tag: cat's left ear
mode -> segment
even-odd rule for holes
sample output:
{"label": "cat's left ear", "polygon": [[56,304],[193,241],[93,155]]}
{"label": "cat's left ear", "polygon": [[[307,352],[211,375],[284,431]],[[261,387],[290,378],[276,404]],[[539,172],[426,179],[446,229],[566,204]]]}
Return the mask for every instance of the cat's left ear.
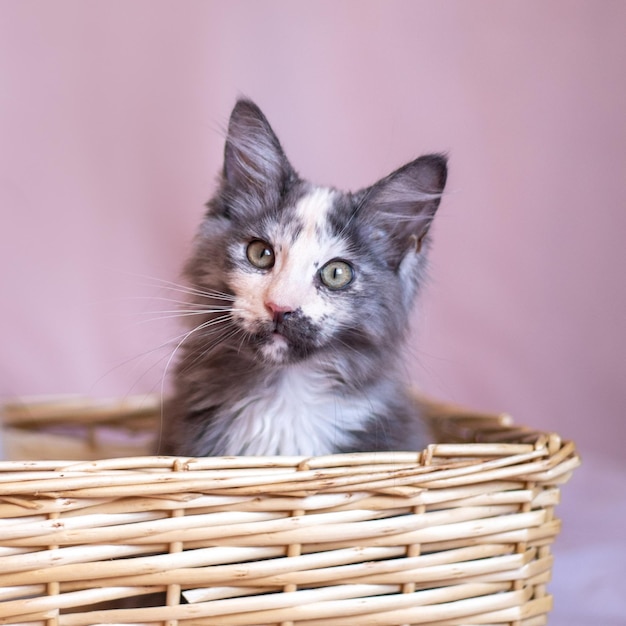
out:
{"label": "cat's left ear", "polygon": [[231,200],[234,210],[246,213],[268,202],[274,202],[289,179],[296,175],[285,155],[278,139],[264,115],[257,105],[248,99],[240,99],[236,104],[230,117],[224,152],[223,179],[223,189]]}
{"label": "cat's left ear", "polygon": [[364,218],[374,228],[374,237],[384,243],[384,253],[391,265],[397,268],[402,259],[412,247],[416,253],[422,252],[427,241],[427,235],[438,207],[445,186],[447,174],[447,158],[441,154],[434,154],[421,157],[405,165],[360,193],[359,216]]}

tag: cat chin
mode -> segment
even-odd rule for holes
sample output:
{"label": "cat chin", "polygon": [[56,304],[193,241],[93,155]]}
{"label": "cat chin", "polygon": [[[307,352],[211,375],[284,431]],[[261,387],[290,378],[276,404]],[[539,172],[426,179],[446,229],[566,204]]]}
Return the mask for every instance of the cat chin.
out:
{"label": "cat chin", "polygon": [[282,335],[273,333],[267,341],[260,346],[259,351],[264,361],[274,364],[283,364],[290,361],[290,348],[287,339]]}

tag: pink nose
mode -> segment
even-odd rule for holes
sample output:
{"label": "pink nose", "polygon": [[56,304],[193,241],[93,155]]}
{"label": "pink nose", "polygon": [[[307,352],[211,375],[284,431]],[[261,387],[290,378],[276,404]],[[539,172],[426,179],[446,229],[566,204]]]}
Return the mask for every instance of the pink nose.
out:
{"label": "pink nose", "polygon": [[282,322],[285,317],[289,315],[292,311],[291,307],[283,305],[279,305],[273,302],[266,302],[265,306],[272,316],[273,320],[276,322]]}

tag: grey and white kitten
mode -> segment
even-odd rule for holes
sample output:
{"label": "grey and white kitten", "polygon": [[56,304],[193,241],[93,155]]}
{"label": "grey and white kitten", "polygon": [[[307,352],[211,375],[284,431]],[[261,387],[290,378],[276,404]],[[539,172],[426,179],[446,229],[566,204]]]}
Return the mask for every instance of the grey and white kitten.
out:
{"label": "grey and white kitten", "polygon": [[320,455],[351,451],[418,450],[428,443],[428,434],[411,401],[399,370],[413,302],[423,280],[429,229],[446,182],[446,157],[428,154],[410,162],[368,188],[352,194],[317,186],[300,178],[287,159],[276,136],[260,109],[251,100],[238,100],[230,118],[219,188],[209,203],[185,271],[194,323],[181,346],[174,382],[174,393],[166,414],[163,453],[191,456],[234,455]]}

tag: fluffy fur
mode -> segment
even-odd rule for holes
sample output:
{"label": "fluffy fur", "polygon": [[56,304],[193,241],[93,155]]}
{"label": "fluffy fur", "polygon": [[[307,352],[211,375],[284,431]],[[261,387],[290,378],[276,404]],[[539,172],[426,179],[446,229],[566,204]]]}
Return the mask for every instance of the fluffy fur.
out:
{"label": "fluffy fur", "polygon": [[446,180],[446,161],[442,155],[421,156],[366,189],[351,194],[316,186],[298,177],[265,117],[254,103],[240,99],[232,112],[226,139],[223,170],[217,192],[210,202],[185,271],[191,294],[189,311],[195,322],[180,346],[172,399],[167,410],[163,452],[181,455],[320,455],[339,452],[421,448],[428,442],[426,430],[406,393],[399,369],[399,354],[407,333],[409,315],[423,278],[430,229]]}

